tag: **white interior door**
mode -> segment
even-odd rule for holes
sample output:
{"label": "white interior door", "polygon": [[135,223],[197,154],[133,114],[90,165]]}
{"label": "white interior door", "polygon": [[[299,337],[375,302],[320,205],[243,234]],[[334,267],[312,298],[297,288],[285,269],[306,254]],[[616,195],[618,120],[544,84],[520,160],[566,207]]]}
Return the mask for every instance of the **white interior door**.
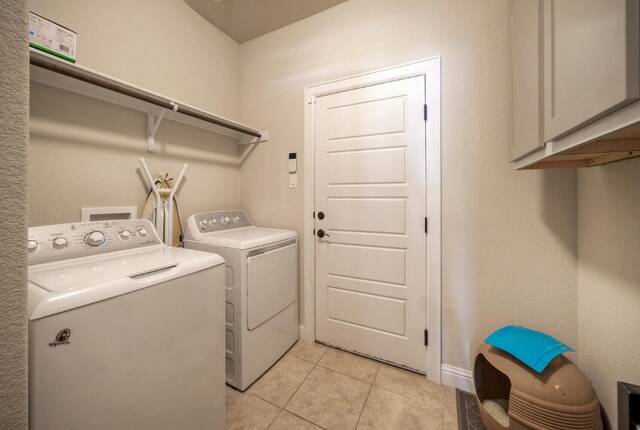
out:
{"label": "white interior door", "polygon": [[425,76],[409,78],[323,96],[316,98],[314,130],[315,151],[316,305],[316,340],[361,353],[425,372],[427,363],[424,333],[426,325],[425,144]]}

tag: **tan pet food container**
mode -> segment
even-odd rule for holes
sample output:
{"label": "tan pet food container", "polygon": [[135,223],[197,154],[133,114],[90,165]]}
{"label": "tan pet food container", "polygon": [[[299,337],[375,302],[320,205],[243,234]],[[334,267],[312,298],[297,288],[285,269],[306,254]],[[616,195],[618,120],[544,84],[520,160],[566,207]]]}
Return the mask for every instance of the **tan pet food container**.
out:
{"label": "tan pet food container", "polygon": [[601,430],[603,427],[598,400],[591,384],[582,372],[568,359],[561,355],[553,359],[542,373],[538,373],[508,353],[484,343],[478,348],[474,362],[474,380],[478,405],[486,430],[501,430],[505,429],[518,430],[574,430],[578,429],[591,430]]}

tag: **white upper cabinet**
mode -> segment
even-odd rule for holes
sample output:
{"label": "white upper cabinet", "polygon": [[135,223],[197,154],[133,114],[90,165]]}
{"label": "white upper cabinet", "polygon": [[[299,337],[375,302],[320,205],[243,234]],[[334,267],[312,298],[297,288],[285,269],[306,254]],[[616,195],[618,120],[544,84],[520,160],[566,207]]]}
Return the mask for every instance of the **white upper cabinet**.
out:
{"label": "white upper cabinet", "polygon": [[511,61],[512,83],[512,124],[511,157],[513,161],[544,147],[543,78],[543,31],[544,27],[543,0],[519,0],[510,2]]}
{"label": "white upper cabinet", "polygon": [[[640,96],[640,71],[639,0],[544,0],[544,141],[556,139],[633,101]],[[530,50],[529,44],[521,42],[524,49]],[[524,88],[536,84],[529,82]],[[514,80],[519,77],[514,73]]]}

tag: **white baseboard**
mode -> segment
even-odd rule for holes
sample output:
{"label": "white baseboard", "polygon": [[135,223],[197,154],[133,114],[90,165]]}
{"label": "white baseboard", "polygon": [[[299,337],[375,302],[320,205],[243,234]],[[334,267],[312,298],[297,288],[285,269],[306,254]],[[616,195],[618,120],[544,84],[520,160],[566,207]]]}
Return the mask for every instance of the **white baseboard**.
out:
{"label": "white baseboard", "polygon": [[475,390],[472,371],[464,369],[444,364],[441,364],[441,383],[444,385],[454,387],[470,393],[475,393]]}
{"label": "white baseboard", "polygon": [[308,341],[305,336],[306,336],[306,329],[305,325],[301,324],[299,324],[299,339],[301,340]]}

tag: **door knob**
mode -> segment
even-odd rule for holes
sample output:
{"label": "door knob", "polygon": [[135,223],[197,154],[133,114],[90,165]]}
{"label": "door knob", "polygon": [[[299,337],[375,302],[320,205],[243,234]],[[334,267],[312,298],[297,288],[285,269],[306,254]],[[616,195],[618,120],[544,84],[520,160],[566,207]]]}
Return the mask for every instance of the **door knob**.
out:
{"label": "door knob", "polygon": [[326,233],[325,232],[323,229],[319,229],[317,232],[317,236],[320,238],[323,238],[325,236],[330,237],[330,235]]}
{"label": "door knob", "polygon": [[323,220],[325,216],[325,215],[322,211],[318,213],[318,219]]}

